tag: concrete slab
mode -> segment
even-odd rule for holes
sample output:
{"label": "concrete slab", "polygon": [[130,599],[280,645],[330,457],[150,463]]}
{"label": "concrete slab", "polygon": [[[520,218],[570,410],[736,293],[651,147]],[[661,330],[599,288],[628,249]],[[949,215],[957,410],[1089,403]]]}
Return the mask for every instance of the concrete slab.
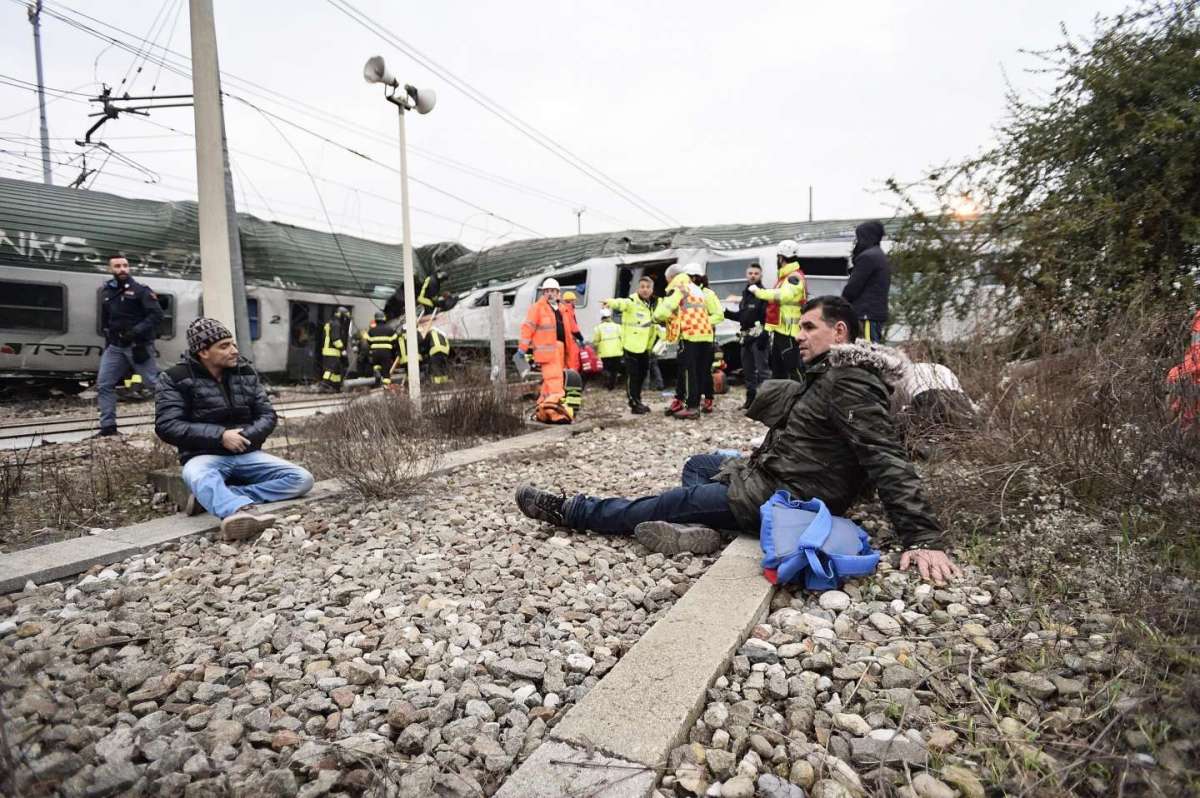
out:
{"label": "concrete slab", "polygon": [[[106,565],[146,551],[156,546],[219,529],[219,520],[207,513],[192,517],[177,514],[97,534],[0,555],[0,594],[21,591],[29,580],[39,584],[78,574],[97,564]],[[443,474],[466,465],[567,439],[573,433],[569,428],[556,428],[493,442],[449,453],[430,474]],[[297,505],[330,498],[346,490],[338,480],[321,480],[306,497],[262,506],[266,510],[281,513]],[[186,492],[180,500],[176,495],[181,490],[186,491],[176,469],[156,472],[160,490],[175,482],[173,498],[186,502]]]}
{"label": "concrete slab", "polygon": [[658,772],[646,766],[578,748],[566,743],[550,741],[542,744],[502,786],[494,798],[563,798],[568,795],[583,798],[645,798],[651,794],[658,780]]}
{"label": "concrete slab", "polygon": [[741,537],[732,542],[712,566],[673,607],[563,719],[551,732],[551,739],[661,770],[671,749],[681,743],[704,704],[706,691],[720,674],[754,625],[766,615],[774,587],[762,577],[760,547],[756,539]]}

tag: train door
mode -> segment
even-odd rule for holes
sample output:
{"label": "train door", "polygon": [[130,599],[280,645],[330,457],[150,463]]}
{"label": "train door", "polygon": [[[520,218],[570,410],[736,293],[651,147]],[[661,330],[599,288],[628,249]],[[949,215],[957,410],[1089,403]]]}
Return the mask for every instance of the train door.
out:
{"label": "train door", "polygon": [[310,302],[289,301],[289,330],[287,360],[286,366],[289,379],[300,381],[312,381],[318,378],[320,371],[320,353],[323,343],[323,325],[335,315],[337,305]]}

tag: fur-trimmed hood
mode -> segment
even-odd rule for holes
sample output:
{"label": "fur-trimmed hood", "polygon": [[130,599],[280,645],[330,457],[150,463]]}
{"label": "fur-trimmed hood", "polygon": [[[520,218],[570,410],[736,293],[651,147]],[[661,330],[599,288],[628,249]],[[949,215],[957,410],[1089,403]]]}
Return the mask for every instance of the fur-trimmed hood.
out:
{"label": "fur-trimmed hood", "polygon": [[893,387],[905,379],[911,370],[911,362],[907,356],[898,349],[875,343],[856,342],[849,344],[834,344],[826,357],[831,368],[844,367],[868,367],[878,372],[888,386]]}

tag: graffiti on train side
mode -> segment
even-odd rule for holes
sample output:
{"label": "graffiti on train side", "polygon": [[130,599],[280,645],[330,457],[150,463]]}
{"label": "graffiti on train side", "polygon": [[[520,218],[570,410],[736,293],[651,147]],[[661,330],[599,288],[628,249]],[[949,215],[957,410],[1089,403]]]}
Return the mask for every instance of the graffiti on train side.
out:
{"label": "graffiti on train side", "polygon": [[[106,270],[108,258],[114,252],[94,246],[84,237],[66,235],[40,235],[36,232],[0,229],[0,264],[37,266],[41,264],[77,265],[84,264],[93,265],[100,271]],[[200,262],[199,252],[180,250],[166,251],[152,250],[144,253],[118,251],[128,259],[135,273],[180,274],[197,269]]]}

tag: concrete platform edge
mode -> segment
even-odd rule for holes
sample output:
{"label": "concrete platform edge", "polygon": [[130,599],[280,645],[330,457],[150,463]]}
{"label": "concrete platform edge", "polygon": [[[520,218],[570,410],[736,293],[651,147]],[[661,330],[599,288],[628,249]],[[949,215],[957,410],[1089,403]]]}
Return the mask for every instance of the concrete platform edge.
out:
{"label": "concrete platform edge", "polygon": [[[548,792],[536,785],[556,785],[573,772],[576,781],[595,771],[612,781],[597,781],[595,796],[650,796],[673,748],[685,741],[687,732],[703,707],[707,690],[725,668],[754,625],[766,615],[775,588],[761,576],[759,541],[743,536],[733,541],[697,583],[677,602],[551,731],[548,739],[505,781],[497,795],[506,798],[575,794]],[[570,755],[601,754],[610,760],[611,768],[596,763],[568,766],[554,762],[571,759]],[[646,768],[653,778],[631,777],[639,765]]]}

